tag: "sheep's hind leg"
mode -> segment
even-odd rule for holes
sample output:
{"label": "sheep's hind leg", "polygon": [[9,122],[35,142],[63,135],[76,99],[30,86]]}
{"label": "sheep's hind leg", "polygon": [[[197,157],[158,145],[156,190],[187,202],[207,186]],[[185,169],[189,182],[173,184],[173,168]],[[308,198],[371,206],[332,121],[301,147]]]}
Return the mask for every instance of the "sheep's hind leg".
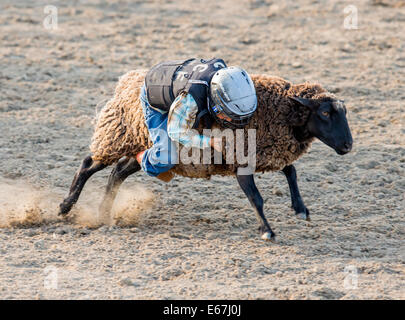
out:
{"label": "sheep's hind leg", "polygon": [[309,212],[304,203],[300,194],[297,182],[297,177],[295,168],[293,165],[289,165],[282,170],[286,177],[288,182],[290,191],[292,207],[294,210],[298,218],[310,221]]}
{"label": "sheep's hind leg", "polygon": [[88,155],[82,162],[80,167],[76,173],[72,182],[70,189],[69,194],[60,205],[60,209],[59,214],[64,216],[68,214],[73,206],[77,201],[84,186],[88,179],[95,173],[107,167],[99,161],[93,161],[92,157]]}
{"label": "sheep's hind leg", "polygon": [[261,235],[262,240],[270,240],[275,241],[275,233],[271,230],[270,226],[265,217],[263,211],[263,199],[255,184],[253,175],[237,175],[237,179],[239,184],[246,195],[251,204],[255,209],[257,217],[260,223],[260,228],[259,228]]}
{"label": "sheep's hind leg", "polygon": [[138,162],[133,158],[129,158],[125,157],[120,159],[110,174],[104,197],[99,209],[100,216],[105,216],[109,214],[111,210],[114,200],[117,194],[118,190],[120,186],[128,176],[140,170],[141,168]]}

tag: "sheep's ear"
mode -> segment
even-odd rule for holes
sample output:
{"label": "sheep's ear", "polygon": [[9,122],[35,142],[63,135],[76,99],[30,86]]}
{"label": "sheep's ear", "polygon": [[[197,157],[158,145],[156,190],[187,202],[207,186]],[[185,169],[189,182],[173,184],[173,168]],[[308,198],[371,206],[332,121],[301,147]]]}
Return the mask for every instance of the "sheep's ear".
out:
{"label": "sheep's ear", "polygon": [[314,110],[316,105],[312,99],[310,99],[299,97],[290,97],[290,99],[295,100],[293,101],[297,102],[302,105],[309,108],[309,109]]}

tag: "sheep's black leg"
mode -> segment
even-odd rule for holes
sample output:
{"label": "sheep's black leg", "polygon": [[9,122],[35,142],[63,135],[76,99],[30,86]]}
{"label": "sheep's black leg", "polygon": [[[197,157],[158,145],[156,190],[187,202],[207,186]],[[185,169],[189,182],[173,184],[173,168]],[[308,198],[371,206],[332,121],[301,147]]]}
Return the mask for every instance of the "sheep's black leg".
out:
{"label": "sheep's black leg", "polygon": [[99,209],[99,213],[104,216],[110,213],[113,203],[117,193],[120,186],[128,176],[140,170],[141,168],[136,159],[132,158],[127,158],[125,157],[120,160],[114,168],[111,173],[109,178],[104,197]]}
{"label": "sheep's black leg", "polygon": [[71,185],[68,197],[64,199],[64,201],[60,204],[60,208],[59,215],[67,215],[70,211],[73,206],[77,201],[84,186],[88,179],[95,173],[105,168],[107,166],[98,161],[95,161],[94,162],[90,155],[83,160],[81,165],[75,175]]}
{"label": "sheep's black leg", "polygon": [[260,223],[260,227],[259,229],[263,240],[274,240],[275,236],[274,232],[271,230],[270,226],[265,217],[263,211],[263,199],[255,184],[253,175],[237,175],[237,179],[239,184],[246,195],[251,204],[255,209],[257,217]]}
{"label": "sheep's black leg", "polygon": [[287,166],[282,170],[286,177],[288,182],[290,191],[292,207],[295,211],[297,216],[298,217],[302,219],[310,220],[309,215],[309,211],[304,204],[298,188],[296,171],[294,166],[292,165],[288,165],[290,166]]}

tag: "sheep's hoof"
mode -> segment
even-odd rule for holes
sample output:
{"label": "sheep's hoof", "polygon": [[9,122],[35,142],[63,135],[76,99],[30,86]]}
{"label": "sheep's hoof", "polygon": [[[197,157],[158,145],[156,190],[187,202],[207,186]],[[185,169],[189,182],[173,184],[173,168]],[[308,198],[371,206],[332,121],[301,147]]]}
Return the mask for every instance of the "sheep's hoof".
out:
{"label": "sheep's hoof", "polygon": [[265,240],[266,241],[276,242],[275,237],[275,235],[268,231],[266,232],[261,235],[261,239]]}
{"label": "sheep's hoof", "polygon": [[308,213],[301,212],[302,213],[297,213],[296,216],[298,219],[309,221],[310,221],[310,216],[306,214]]}
{"label": "sheep's hoof", "polygon": [[63,202],[59,205],[59,209],[58,216],[65,216],[71,211],[72,205],[68,204],[65,204],[65,201]]}

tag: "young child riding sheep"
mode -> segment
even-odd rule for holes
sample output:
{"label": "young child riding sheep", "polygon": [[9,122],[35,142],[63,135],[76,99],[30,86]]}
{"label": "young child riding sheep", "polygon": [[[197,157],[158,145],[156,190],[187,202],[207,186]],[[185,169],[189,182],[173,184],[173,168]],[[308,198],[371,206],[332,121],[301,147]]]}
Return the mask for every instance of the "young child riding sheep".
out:
{"label": "young child riding sheep", "polygon": [[242,165],[236,162],[228,163],[202,162],[183,163],[177,156],[183,148],[209,149],[212,158],[215,154],[211,148],[225,155],[227,151],[220,137],[204,135],[203,129],[235,130],[244,129],[244,146],[249,144],[247,131],[255,129],[255,172],[282,170],[287,178],[291,193],[292,205],[298,217],[309,219],[309,211],[305,206],[299,192],[293,162],[306,152],[314,138],[318,138],[341,155],[350,152],[352,145],[352,139],[346,116],[346,109],[343,102],[317,84],[304,84],[294,85],[280,78],[264,75],[254,75],[250,77],[246,71],[237,67],[227,67],[222,59],[190,59],[183,61],[162,62],[148,71],[130,71],[120,79],[113,97],[102,110],[98,119],[90,148],[92,154],[84,159],[73,180],[68,197],[60,204],[60,214],[66,215],[77,201],[83,187],[90,176],[109,165],[116,163],[109,179],[105,196],[100,207],[105,214],[110,211],[119,186],[130,175],[140,170],[167,182],[171,180],[175,174],[195,178],[208,178],[213,175],[235,175],[241,187],[255,209],[260,225],[260,232],[264,240],[272,240],[275,235],[263,214],[263,200],[254,182],[254,172],[241,174],[239,169]]}

